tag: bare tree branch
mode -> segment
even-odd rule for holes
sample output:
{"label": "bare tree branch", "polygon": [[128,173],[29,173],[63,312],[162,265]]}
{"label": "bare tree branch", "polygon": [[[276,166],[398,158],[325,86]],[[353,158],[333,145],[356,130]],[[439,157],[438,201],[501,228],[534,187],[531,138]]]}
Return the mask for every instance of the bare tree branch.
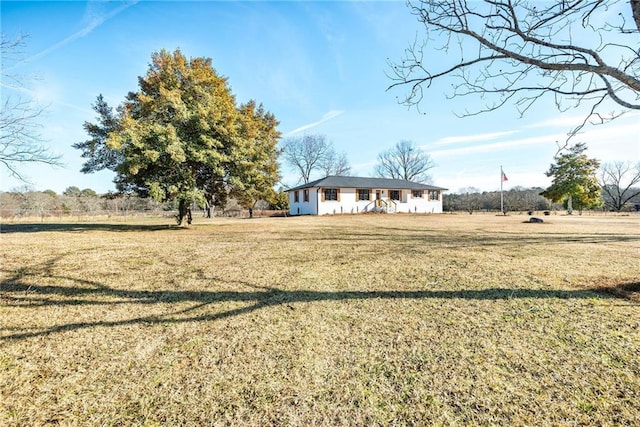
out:
{"label": "bare tree branch", "polygon": [[604,202],[607,207],[617,212],[621,211],[629,201],[640,195],[640,163],[626,162],[616,162],[603,164],[600,169],[599,182],[603,190]]}
{"label": "bare tree branch", "polygon": [[[560,112],[586,104],[592,109],[584,122],[569,133],[569,139],[581,130],[594,117],[608,117],[605,121],[613,120],[626,110],[640,110],[640,52],[637,35],[640,30],[640,0],[571,0],[548,2],[532,2],[525,0],[408,0],[410,11],[424,27],[426,36],[423,44],[416,41],[405,51],[405,57],[400,63],[388,61],[390,68],[388,75],[392,82],[388,89],[404,87],[409,89],[400,102],[409,106],[417,106],[424,101],[424,93],[435,81],[447,78],[453,81],[448,98],[475,95],[486,101],[484,107],[460,114],[468,116],[495,110],[513,102],[522,116],[539,100],[551,96]],[[433,56],[427,49],[446,52],[447,63],[441,68],[425,59]],[[620,110],[607,115],[600,111],[606,104],[605,100],[619,105]],[[609,12],[624,1],[632,6],[616,15]],[[634,31],[626,27],[629,11],[633,17]]]}
{"label": "bare tree branch", "polygon": [[326,154],[319,162],[319,168],[325,176],[346,176],[350,175],[351,167],[345,152],[338,154],[334,149],[330,149]]}
{"label": "bare tree branch", "polygon": [[[28,178],[22,171],[22,167],[27,164],[34,163],[48,164],[52,166],[61,166],[60,156],[52,153],[44,144],[43,139],[38,130],[41,126],[38,121],[45,110],[31,100],[6,96],[3,90],[0,117],[0,164],[4,166],[10,175],[24,182],[28,182]],[[22,83],[20,77],[6,72],[8,62],[14,61],[21,53],[26,36],[21,36],[14,39],[7,39],[3,33],[0,45],[0,51],[3,65],[2,74],[3,86],[13,88],[20,87]],[[13,82],[13,86],[5,85],[7,81]]]}
{"label": "bare tree branch", "polygon": [[429,155],[416,147],[414,143],[410,141],[400,141],[392,148],[378,155],[378,163],[375,168],[375,174],[380,177],[385,178],[399,179],[417,182],[426,183],[431,182],[431,177],[427,172],[435,166]]}
{"label": "bare tree branch", "polygon": [[307,135],[300,137],[287,139],[284,143],[282,153],[284,160],[300,173],[300,180],[304,183],[308,183],[311,175],[314,170],[318,168],[321,161],[332,148],[325,135]]}

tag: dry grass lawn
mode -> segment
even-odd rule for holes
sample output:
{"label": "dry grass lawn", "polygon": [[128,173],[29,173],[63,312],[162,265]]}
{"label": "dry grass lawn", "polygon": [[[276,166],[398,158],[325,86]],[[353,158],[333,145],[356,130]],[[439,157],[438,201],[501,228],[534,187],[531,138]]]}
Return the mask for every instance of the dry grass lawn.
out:
{"label": "dry grass lawn", "polygon": [[549,217],[544,224],[525,224],[526,216],[416,215],[394,215],[197,220],[190,229],[170,227],[170,219],[130,219],[126,222],[2,224],[0,254],[0,426],[99,425],[296,425],[640,425],[640,216]]}

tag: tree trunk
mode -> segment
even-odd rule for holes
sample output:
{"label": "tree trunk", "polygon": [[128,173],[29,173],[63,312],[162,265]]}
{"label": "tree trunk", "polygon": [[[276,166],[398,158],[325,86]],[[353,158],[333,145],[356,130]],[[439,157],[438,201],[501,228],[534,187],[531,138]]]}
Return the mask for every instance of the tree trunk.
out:
{"label": "tree trunk", "polygon": [[636,28],[640,31],[640,0],[630,0],[630,4],[632,9],[632,13],[636,24]]}
{"label": "tree trunk", "polygon": [[178,225],[182,225],[185,218],[187,219],[187,224],[191,224],[192,220],[190,205],[186,200],[179,200],[178,215],[177,213],[176,218]]}
{"label": "tree trunk", "polygon": [[567,202],[567,211],[568,215],[571,215],[573,211],[572,202],[572,195],[569,195]]}

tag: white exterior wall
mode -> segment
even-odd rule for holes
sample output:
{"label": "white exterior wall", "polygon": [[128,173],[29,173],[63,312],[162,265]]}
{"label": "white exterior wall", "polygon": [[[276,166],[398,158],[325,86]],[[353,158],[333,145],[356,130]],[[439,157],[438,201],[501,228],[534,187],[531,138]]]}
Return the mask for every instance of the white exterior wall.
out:
{"label": "white exterior wall", "polygon": [[[422,198],[413,198],[411,190],[402,190],[402,195],[401,200],[391,203],[388,199],[389,194],[389,189],[372,189],[370,195],[370,200],[356,201],[356,188],[340,188],[340,196],[338,201],[322,201],[322,189],[318,188],[309,188],[309,202],[304,202],[304,190],[299,190],[299,203],[294,203],[294,192],[289,192],[290,215],[310,215],[342,214],[351,214],[360,213],[376,209],[376,191],[380,191],[382,200],[388,203],[388,206],[393,206],[396,212],[413,213],[442,213],[442,192],[439,192],[439,200],[428,201],[429,192],[424,190]],[[385,207],[384,203],[380,206]]]}
{"label": "white exterior wall", "polygon": [[298,190],[299,196],[299,202],[297,203],[294,202],[294,191],[289,192],[290,215],[317,215],[318,202],[320,194],[318,193],[317,188],[309,188],[309,201],[307,202],[304,201],[304,190]]}
{"label": "white exterior wall", "polygon": [[[339,201],[323,201],[325,202],[320,201],[319,208],[319,215],[331,214],[352,213],[357,213],[356,206],[360,206],[360,212],[363,208],[364,204],[361,202],[356,202],[356,196],[355,189],[351,188],[340,188]],[[320,197],[320,200],[322,200],[322,188],[318,193]]]}
{"label": "white exterior wall", "polygon": [[411,190],[403,190],[401,202],[396,201],[397,212],[420,213],[442,213],[442,192],[438,192],[439,200],[428,200],[429,195],[429,191],[424,191],[422,197],[413,199]]}

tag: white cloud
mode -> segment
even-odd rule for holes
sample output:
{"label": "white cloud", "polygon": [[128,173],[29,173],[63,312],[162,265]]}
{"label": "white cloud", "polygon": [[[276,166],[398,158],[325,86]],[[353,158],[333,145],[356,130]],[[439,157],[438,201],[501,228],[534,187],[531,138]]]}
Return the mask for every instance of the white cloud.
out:
{"label": "white cloud", "polygon": [[640,161],[640,123],[636,122],[631,124],[612,126],[608,126],[596,127],[582,135],[577,141],[586,142],[588,149],[588,155],[597,158],[601,161],[605,162],[610,161]]}
{"label": "white cloud", "polygon": [[484,141],[495,139],[505,136],[512,135],[519,132],[517,131],[501,131],[503,132],[498,132],[482,134],[459,136],[448,137],[442,138],[435,142],[435,145],[453,144],[462,143]]}
{"label": "white cloud", "polygon": [[577,126],[584,121],[584,116],[569,116],[559,115],[551,119],[545,120],[539,122],[524,126],[526,128],[533,129],[538,128],[561,127],[568,129],[572,128]]}
{"label": "white cloud", "polygon": [[435,150],[430,152],[434,157],[455,156],[465,156],[473,153],[486,152],[490,152],[507,149],[528,145],[543,144],[549,144],[562,138],[562,135],[543,135],[534,137],[511,140],[482,145],[477,145],[452,149]]}
{"label": "white cloud", "polygon": [[[577,115],[569,116],[559,115],[559,116],[528,125],[523,127],[531,129],[539,128],[560,127],[564,128],[568,131],[584,122],[586,115]],[[610,124],[615,126],[616,122],[623,121],[627,119],[633,119],[637,120],[640,115],[640,113],[632,112],[627,112]],[[597,126],[601,124],[597,118],[592,119],[587,121],[587,125]]]}
{"label": "white cloud", "polygon": [[[597,151],[599,157],[610,158],[623,158],[640,159],[640,123],[614,123],[608,125],[598,126],[589,128],[586,132],[580,134],[570,143],[585,142],[594,156]],[[475,145],[457,148],[435,150],[429,151],[434,157],[457,156],[464,156],[475,153],[500,151],[528,145],[551,145],[555,147],[558,142],[566,141],[566,133],[550,133],[547,134],[517,139],[513,139],[492,143]]]}

